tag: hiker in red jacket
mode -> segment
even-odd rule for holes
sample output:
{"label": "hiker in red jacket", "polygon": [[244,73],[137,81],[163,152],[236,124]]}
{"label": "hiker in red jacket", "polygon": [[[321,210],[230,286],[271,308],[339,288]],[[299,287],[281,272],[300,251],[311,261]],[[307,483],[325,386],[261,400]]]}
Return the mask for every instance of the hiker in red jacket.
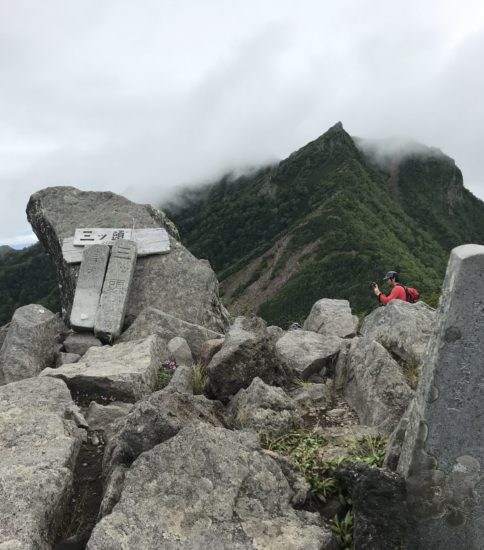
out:
{"label": "hiker in red jacket", "polygon": [[378,298],[381,303],[386,304],[392,300],[397,299],[404,301],[407,301],[406,292],[404,287],[399,282],[399,277],[397,272],[393,271],[389,271],[383,279],[390,287],[392,287],[391,291],[387,296],[381,292],[376,284],[373,288],[374,293]]}

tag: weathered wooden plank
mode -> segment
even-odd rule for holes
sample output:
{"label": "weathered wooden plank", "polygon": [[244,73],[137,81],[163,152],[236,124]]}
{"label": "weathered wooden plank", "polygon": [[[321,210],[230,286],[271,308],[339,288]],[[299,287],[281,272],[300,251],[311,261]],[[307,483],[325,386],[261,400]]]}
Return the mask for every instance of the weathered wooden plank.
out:
{"label": "weathered wooden plank", "polygon": [[104,342],[110,342],[121,334],[126,309],[137,256],[136,249],[136,242],[127,240],[118,240],[113,246],[106,274],[94,324],[94,334]]}
{"label": "weathered wooden plank", "polygon": [[[132,239],[137,245],[137,256],[144,256],[154,254],[165,254],[170,252],[170,242],[168,234],[166,230],[162,228],[146,228],[142,229],[135,229],[132,234]],[[75,246],[73,237],[63,239],[62,251],[65,262],[69,264],[74,263],[78,263],[82,261],[82,255],[85,247]]]}
{"label": "weathered wooden plank", "polygon": [[80,269],[70,318],[70,322],[73,329],[79,331],[84,331],[93,330],[96,313],[100,298],[110,251],[109,247],[105,245],[93,245],[83,249],[83,258]]}

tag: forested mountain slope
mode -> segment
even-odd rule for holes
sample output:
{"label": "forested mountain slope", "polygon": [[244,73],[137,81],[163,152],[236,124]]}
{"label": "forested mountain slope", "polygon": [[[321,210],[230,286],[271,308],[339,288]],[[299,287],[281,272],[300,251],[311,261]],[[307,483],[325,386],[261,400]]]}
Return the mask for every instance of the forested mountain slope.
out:
{"label": "forested mountain slope", "polygon": [[260,169],[257,173],[232,180],[228,177],[201,189],[186,190],[179,206],[169,206],[168,213],[178,227],[183,241],[195,255],[209,259],[222,281],[223,296],[235,311],[255,311],[269,322],[284,326],[305,317],[313,303],[320,297],[347,298],[358,313],[366,312],[376,305],[368,289],[369,281],[379,280],[387,269],[399,270],[407,282],[417,287],[433,302],[439,291],[450,249],[466,242],[484,243],[484,204],[463,187],[462,176],[454,161],[437,150],[423,147],[411,153],[394,153],[376,164],[371,145],[351,137],[339,122],[319,138],[305,146],[277,165]]}

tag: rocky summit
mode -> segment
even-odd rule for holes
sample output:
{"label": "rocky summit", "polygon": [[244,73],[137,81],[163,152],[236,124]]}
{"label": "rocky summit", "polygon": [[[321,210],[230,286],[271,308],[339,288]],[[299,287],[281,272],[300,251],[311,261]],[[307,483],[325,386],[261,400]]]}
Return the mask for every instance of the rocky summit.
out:
{"label": "rocky summit", "polygon": [[[253,315],[239,315],[230,323],[218,296],[218,282],[208,262],[197,259],[179,243],[176,229],[163,214],[110,193],[88,193],[69,188],[50,188],[32,195],[28,208],[30,221],[55,262],[64,306],[62,317],[34,303],[18,309],[0,333],[0,550],[134,550],[348,550],[410,550],[464,547],[477,550],[482,539],[480,464],[480,361],[483,352],[480,297],[484,247],[469,245],[454,250],[439,310],[424,303],[389,302],[358,322],[350,302],[319,295],[300,324],[285,330]],[[115,236],[113,245],[75,241],[79,228],[86,235]],[[109,330],[95,331],[99,307],[104,315]],[[142,241],[147,230],[155,229],[148,252]]]}

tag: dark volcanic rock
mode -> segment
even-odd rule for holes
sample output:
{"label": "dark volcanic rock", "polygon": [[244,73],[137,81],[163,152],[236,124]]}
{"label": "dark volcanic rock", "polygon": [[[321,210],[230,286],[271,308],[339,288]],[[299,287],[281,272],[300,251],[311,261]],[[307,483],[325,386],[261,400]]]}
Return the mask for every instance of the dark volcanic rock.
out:
{"label": "dark volcanic rock", "polygon": [[404,546],[404,536],[406,528],[405,487],[404,480],[398,474],[382,469],[370,467],[364,463],[356,463],[341,468],[337,473],[337,477],[341,480],[348,490],[352,499],[354,519],[353,541],[355,549],[362,550],[401,550]]}
{"label": "dark volcanic rock", "polygon": [[110,227],[115,224],[119,227],[150,228],[165,227],[170,234],[171,252],[164,255],[154,255],[138,258],[126,315],[127,324],[133,321],[141,310],[148,306],[158,308],[181,319],[204,326],[218,332],[224,332],[228,323],[225,311],[218,298],[218,281],[208,262],[204,260],[197,260],[177,239],[177,233],[172,223],[159,211],[148,205],[137,204],[111,192],[86,192],[70,187],[50,187],[31,195],[27,208],[27,216],[36,234],[55,263],[59,283],[63,308],[69,316],[72,305],[79,268],[79,264],[66,264],[62,254],[62,243],[64,238],[73,237],[76,228],[87,227]]}

